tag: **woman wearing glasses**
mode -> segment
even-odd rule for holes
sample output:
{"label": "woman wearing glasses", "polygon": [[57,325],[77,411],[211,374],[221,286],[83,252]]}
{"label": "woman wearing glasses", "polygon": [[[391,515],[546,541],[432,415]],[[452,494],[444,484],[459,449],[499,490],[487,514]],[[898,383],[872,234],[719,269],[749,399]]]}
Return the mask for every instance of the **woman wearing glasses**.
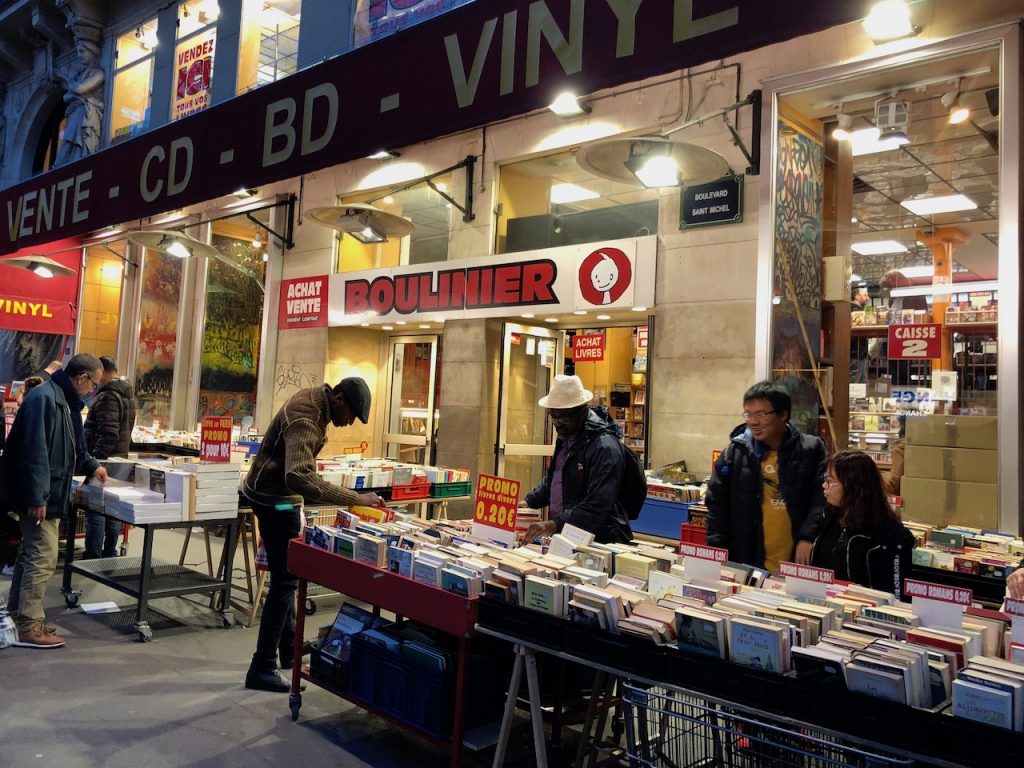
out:
{"label": "woman wearing glasses", "polygon": [[835,577],[902,597],[902,579],[909,575],[915,541],[913,536],[887,502],[881,475],[873,460],[866,453],[848,449],[835,455],[828,461],[823,489],[828,506],[823,527],[814,544],[811,559],[813,565],[835,570]]}

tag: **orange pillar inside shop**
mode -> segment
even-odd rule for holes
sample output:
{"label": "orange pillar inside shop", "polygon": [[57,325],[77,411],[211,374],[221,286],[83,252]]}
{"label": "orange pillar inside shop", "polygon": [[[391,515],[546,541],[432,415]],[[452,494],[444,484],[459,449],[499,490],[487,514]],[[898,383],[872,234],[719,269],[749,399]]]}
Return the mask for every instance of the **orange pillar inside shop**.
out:
{"label": "orange pillar inside shop", "polygon": [[[917,229],[916,236],[917,240],[931,247],[934,267],[933,285],[948,285],[952,283],[953,247],[966,242],[966,233],[956,228],[940,228],[928,233]],[[953,368],[952,351],[952,333],[945,325],[946,310],[950,303],[951,294],[947,293],[933,294],[932,308],[933,322],[941,324],[941,360],[932,361],[933,370],[949,371]]]}

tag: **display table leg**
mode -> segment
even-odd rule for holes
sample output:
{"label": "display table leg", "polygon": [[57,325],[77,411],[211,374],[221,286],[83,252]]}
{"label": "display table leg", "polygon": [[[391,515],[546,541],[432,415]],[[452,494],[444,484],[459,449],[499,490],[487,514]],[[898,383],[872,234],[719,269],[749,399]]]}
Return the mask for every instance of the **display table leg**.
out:
{"label": "display table leg", "polygon": [[144,526],[144,532],[143,551],[140,570],[137,614],[134,628],[137,632],[141,642],[149,642],[152,638],[152,631],[147,622],[148,596],[151,578],[152,560],[152,553],[154,530],[151,526]]}
{"label": "display table leg", "polygon": [[546,749],[541,704],[541,696],[535,655],[533,651],[527,649],[525,661],[526,672],[531,714],[531,720],[537,768],[547,768]]}
{"label": "display table leg", "polygon": [[508,741],[511,732],[518,695],[524,668],[525,655],[521,646],[515,645],[516,653],[500,729],[492,768],[499,768],[504,764]]}
{"label": "display table leg", "polygon": [[78,604],[78,595],[71,590],[72,567],[74,560],[74,549],[75,531],[77,520],[77,509],[70,507],[70,514],[66,515],[66,536],[61,591],[69,608]]}
{"label": "display table leg", "polygon": [[300,578],[298,583],[295,633],[293,648],[293,657],[290,695],[289,696],[289,705],[293,721],[297,720],[302,702],[301,688],[302,670],[302,654],[304,641],[305,607],[308,583],[305,578]]}
{"label": "display table leg", "polygon": [[603,670],[596,670],[591,694],[582,727],[581,737],[578,745],[575,762],[575,768],[582,768],[584,757],[587,753],[589,744],[595,740],[598,735],[592,733],[596,718],[599,694],[604,691],[606,674]]}
{"label": "display table leg", "polygon": [[466,637],[460,637],[459,641],[454,702],[453,727],[451,750],[452,750],[450,763],[453,768],[459,768],[461,762],[464,721],[465,690],[468,667],[468,652],[469,642]]}

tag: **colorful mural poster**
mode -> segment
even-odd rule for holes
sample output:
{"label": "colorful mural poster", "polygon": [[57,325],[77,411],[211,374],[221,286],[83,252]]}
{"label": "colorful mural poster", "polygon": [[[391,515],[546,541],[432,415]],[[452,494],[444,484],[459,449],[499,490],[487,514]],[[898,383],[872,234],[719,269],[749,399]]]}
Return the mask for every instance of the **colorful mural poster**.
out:
{"label": "colorful mural poster", "polygon": [[170,423],[172,389],[178,325],[179,301],[182,288],[183,260],[151,251],[145,251],[142,275],[143,287],[140,313],[141,323],[135,373],[135,389],[137,404],[137,425],[144,427],[167,428]]}
{"label": "colorful mural poster", "polygon": [[380,39],[472,1],[473,0],[358,0],[354,21],[354,47],[359,47]]}

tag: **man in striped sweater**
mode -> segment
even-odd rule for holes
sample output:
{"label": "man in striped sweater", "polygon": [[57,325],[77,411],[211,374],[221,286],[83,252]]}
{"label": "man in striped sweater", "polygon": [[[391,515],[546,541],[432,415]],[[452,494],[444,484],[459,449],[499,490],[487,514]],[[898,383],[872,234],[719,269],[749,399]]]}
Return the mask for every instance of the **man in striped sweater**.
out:
{"label": "man in striped sweater", "polygon": [[277,673],[278,656],[283,670],[291,667],[295,625],[294,606],[298,580],[287,568],[287,549],[289,541],[300,534],[302,502],[312,505],[380,505],[383,501],[374,493],[361,494],[326,482],[317,475],[316,457],[325,445],[328,422],[337,427],[350,426],[357,418],[364,423],[368,421],[371,399],[369,388],[362,378],[348,377],[332,388],[327,385],[301,390],[291,397],[273,419],[243,484],[243,494],[250,501],[258,521],[267,559],[270,581],[258,634],[257,645],[245,681],[246,688],[286,693],[290,687]]}

